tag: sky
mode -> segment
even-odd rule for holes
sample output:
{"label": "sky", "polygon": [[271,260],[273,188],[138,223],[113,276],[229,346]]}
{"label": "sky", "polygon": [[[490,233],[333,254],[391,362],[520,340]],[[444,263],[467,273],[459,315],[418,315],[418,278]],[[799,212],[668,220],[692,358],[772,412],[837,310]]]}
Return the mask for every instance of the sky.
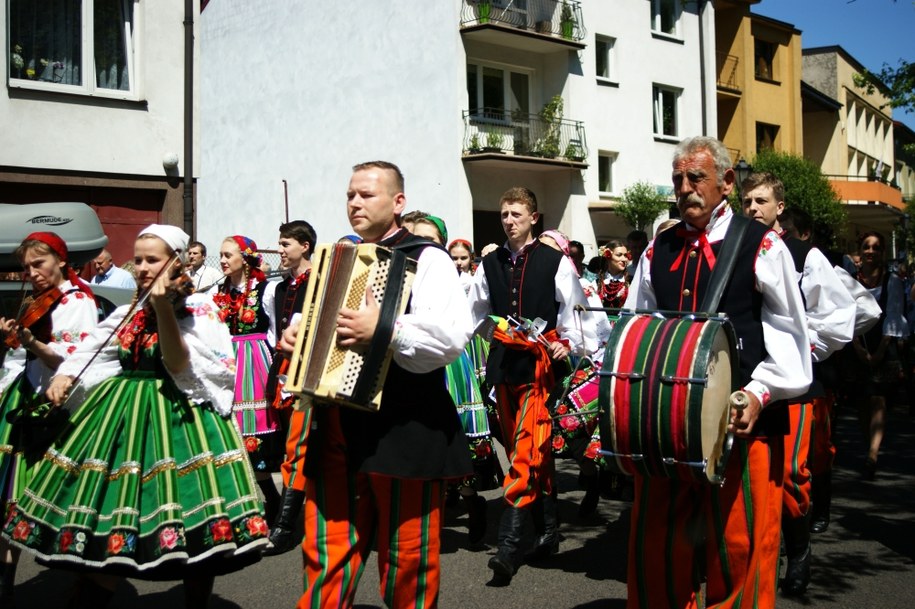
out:
{"label": "sky", "polygon": [[[885,63],[895,68],[900,60],[915,61],[915,0],[781,0],[763,0],[750,9],[754,13],[792,24],[802,32],[801,39],[803,48],[839,45],[860,63],[873,72],[879,72]],[[915,112],[904,113],[897,108],[893,113],[894,119],[899,120],[915,131]]]}

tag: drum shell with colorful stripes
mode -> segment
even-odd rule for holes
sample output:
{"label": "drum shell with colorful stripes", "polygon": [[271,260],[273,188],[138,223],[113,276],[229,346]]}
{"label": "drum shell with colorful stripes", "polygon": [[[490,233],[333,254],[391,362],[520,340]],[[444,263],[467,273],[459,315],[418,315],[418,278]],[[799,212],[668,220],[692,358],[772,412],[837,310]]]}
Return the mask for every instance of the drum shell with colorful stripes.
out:
{"label": "drum shell with colorful stripes", "polygon": [[624,314],[615,325],[607,344],[600,384],[600,430],[602,446],[608,461],[624,473],[721,483],[732,440],[727,433],[729,409],[728,397],[740,381],[734,328],[726,318],[683,313],[665,314]]}

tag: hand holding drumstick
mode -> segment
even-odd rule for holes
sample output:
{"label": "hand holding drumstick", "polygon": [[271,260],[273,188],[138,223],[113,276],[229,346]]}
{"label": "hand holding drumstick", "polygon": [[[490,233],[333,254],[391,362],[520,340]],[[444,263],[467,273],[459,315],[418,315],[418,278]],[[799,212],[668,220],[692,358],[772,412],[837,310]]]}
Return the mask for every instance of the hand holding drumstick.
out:
{"label": "hand holding drumstick", "polygon": [[733,392],[729,398],[730,414],[729,419],[728,430],[737,436],[745,438],[749,437],[761,412],[762,407],[759,401],[754,394],[742,390]]}

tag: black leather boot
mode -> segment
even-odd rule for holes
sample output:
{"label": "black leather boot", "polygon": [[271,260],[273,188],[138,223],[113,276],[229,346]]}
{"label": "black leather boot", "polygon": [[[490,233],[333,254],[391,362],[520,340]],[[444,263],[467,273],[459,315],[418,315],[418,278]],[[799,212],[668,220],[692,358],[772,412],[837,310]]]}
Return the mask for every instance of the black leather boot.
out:
{"label": "black leather boot", "polygon": [[578,514],[578,519],[587,519],[595,513],[600,496],[600,481],[598,473],[589,476],[579,477],[580,481],[584,478],[585,493],[579,505]]}
{"label": "black leather boot", "polygon": [[297,538],[295,534],[298,520],[305,497],[305,492],[292,489],[284,488],[276,521],[272,528],[269,539],[274,546],[262,552],[266,556],[272,556],[282,554],[292,550],[298,546],[301,540]]}
{"label": "black leather boot", "polygon": [[0,563],[0,607],[13,609],[13,601],[14,584],[17,563]]}
{"label": "black leather boot", "polygon": [[811,548],[808,516],[797,518],[782,517],[782,530],[784,537],[787,559],[787,567],[785,577],[781,586],[783,594],[790,596],[796,596],[804,594],[810,582],[811,566]]}
{"label": "black leather boot", "polygon": [[78,581],[76,585],[75,591],[67,606],[68,609],[102,609],[108,606],[109,603],[114,595],[114,590],[108,589],[87,577],[83,576]]}
{"label": "black leather boot", "polygon": [[498,546],[497,553],[488,561],[488,567],[494,572],[494,576],[510,581],[517,570],[520,563],[520,546],[527,510],[522,508],[507,507],[501,517],[498,535]]}
{"label": "black leather boot", "polygon": [[487,504],[486,499],[478,494],[463,497],[467,504],[468,514],[468,540],[471,546],[475,546],[481,543],[485,536],[487,528],[487,523],[486,512]]}
{"label": "black leather boot", "polygon": [[544,559],[559,552],[558,515],[558,502],[553,496],[542,496],[534,505],[533,512],[535,531],[537,535],[533,547],[526,557],[528,561],[536,561]]}
{"label": "black leather boot", "polygon": [[810,531],[817,534],[825,532],[828,528],[830,521],[831,495],[831,470],[824,473],[814,475],[811,480],[811,490],[812,498]]}

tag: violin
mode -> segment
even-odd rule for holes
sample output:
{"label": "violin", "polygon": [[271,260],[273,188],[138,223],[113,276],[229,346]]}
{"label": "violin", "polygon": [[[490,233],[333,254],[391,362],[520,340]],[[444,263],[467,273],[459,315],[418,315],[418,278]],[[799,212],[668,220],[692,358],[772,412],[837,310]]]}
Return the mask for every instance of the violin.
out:
{"label": "violin", "polygon": [[[58,287],[51,287],[37,295],[33,296],[32,300],[17,320],[18,325],[26,328],[30,328],[49,312],[52,306],[58,302],[63,296],[63,292]],[[7,346],[13,349],[20,347],[20,341],[18,333],[10,333],[4,341]]]}

